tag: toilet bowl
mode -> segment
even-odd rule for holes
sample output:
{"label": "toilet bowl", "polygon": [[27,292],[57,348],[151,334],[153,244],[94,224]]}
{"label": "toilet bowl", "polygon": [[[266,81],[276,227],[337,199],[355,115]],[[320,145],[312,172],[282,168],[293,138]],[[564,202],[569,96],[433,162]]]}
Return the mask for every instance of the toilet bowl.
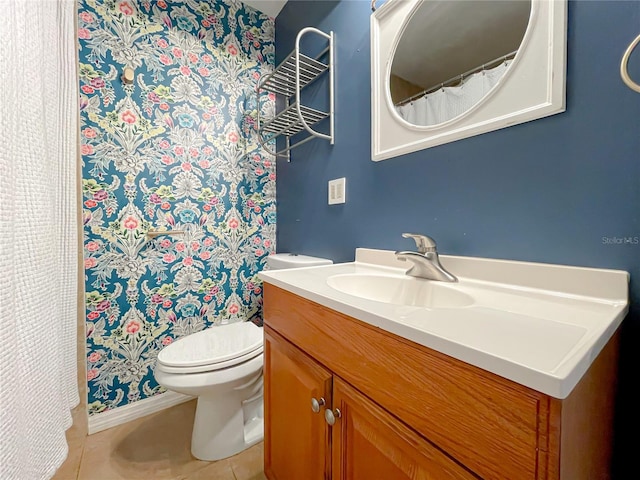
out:
{"label": "toilet bowl", "polygon": [[[191,446],[192,455],[201,460],[211,461],[223,459],[236,454],[262,440],[264,435],[263,390],[263,329],[250,322],[239,322],[231,324],[211,327],[199,332],[182,337],[160,351],[154,372],[157,382],[169,390],[184,394],[198,397]],[[266,258],[270,269],[290,268],[331,264],[331,260],[292,254],[276,254]]]}
{"label": "toilet bowl", "polygon": [[221,459],[238,453],[263,439],[262,391],[263,341],[262,329],[251,322],[242,322],[214,327],[183,337],[160,351],[155,370],[155,377],[159,384],[172,391],[198,397],[192,437],[191,451],[195,458],[211,461]]}

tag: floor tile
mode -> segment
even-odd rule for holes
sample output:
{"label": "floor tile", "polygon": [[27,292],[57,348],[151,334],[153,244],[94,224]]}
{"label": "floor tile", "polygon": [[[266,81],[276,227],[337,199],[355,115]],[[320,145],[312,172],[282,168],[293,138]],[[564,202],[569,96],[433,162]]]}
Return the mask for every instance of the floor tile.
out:
{"label": "floor tile", "polygon": [[190,440],[196,404],[194,400],[105,431],[86,437],[86,420],[74,422],[74,429],[70,429],[67,434],[70,445],[69,457],[53,479],[54,480],[266,480],[263,471],[263,446],[262,442],[233,457],[216,462],[206,462],[195,459],[190,452]]}
{"label": "floor tile", "polygon": [[233,470],[237,480],[256,480],[264,478],[263,471],[263,463],[264,451],[263,442],[260,443],[229,459],[231,463]]}
{"label": "floor tile", "polygon": [[187,475],[179,477],[182,480],[237,480],[237,478],[234,474],[231,464],[228,460],[222,460],[217,462],[210,462],[210,464],[194,472],[192,472]]}
{"label": "floor tile", "polygon": [[54,476],[51,480],[75,480],[79,470],[85,442],[87,429],[86,408],[82,403],[72,410],[73,425],[67,430],[66,434],[67,442],[69,446],[69,451],[67,457]]}
{"label": "floor tile", "polygon": [[70,445],[69,453],[65,461],[56,472],[52,479],[53,480],[76,480],[80,466],[83,449],[82,450],[82,445],[78,446]]}
{"label": "floor tile", "polygon": [[175,479],[209,465],[192,457],[190,451],[190,440],[195,408],[195,400],[120,426],[89,436],[86,443],[78,480],[147,479],[151,476],[154,480]]}

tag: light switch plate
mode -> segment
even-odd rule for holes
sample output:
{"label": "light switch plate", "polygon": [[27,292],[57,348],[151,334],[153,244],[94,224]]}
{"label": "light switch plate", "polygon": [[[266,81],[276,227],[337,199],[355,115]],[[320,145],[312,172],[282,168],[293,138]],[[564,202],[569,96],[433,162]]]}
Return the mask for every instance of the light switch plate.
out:
{"label": "light switch plate", "polygon": [[344,204],[346,201],[346,177],[336,179],[328,181],[328,205],[339,204]]}

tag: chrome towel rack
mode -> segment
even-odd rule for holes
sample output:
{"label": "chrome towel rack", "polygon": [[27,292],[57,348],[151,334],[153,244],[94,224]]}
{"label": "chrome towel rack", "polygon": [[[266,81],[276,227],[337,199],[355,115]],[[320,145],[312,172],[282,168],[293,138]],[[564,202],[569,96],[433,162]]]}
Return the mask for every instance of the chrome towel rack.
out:
{"label": "chrome towel rack", "polygon": [[640,41],[640,35],[638,35],[631,43],[625,52],[622,58],[620,68],[620,74],[624,83],[630,88],[636,92],[640,93],[640,85],[631,79],[628,72],[628,64],[629,58],[631,54]]}
{"label": "chrome towel rack", "polygon": [[[327,139],[332,146],[334,142],[334,32],[326,33],[312,27],[305,27],[297,35],[294,50],[273,72],[258,83],[256,91],[258,97],[257,122],[260,143],[267,152],[275,156],[284,157],[289,161],[291,150],[315,138]],[[328,74],[328,111],[321,111],[302,104],[301,91],[324,74]],[[263,91],[278,94],[284,98],[284,108],[272,119],[265,123],[260,122],[260,96]],[[305,35],[317,36],[326,41],[326,47],[316,57],[309,57],[301,52],[301,40]],[[282,150],[270,149],[268,143],[279,137],[285,137],[285,146]],[[321,132],[314,127],[324,119],[328,119],[328,133]],[[291,137],[304,131],[308,135],[292,143]]]}

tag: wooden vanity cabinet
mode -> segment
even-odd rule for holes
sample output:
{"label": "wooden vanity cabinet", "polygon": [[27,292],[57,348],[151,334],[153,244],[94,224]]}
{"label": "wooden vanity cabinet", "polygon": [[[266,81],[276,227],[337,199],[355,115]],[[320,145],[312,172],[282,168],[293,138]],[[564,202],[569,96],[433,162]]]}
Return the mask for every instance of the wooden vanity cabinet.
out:
{"label": "wooden vanity cabinet", "polygon": [[[304,479],[363,480],[383,479],[402,480],[422,479],[427,480],[472,480],[477,478],[431,444],[341,379],[330,374],[326,369],[270,329],[265,327],[265,415],[267,419],[282,419],[277,421],[267,421],[265,432],[265,473],[270,480]],[[316,413],[311,404],[311,398],[324,401]],[[325,417],[327,407],[334,416],[334,424],[330,426]]]}
{"label": "wooden vanity cabinet", "polygon": [[277,418],[277,422],[267,421],[265,427],[265,437],[269,439],[265,444],[265,472],[269,478],[321,480],[330,478],[330,432],[324,419],[323,408],[316,412],[311,410],[311,399],[323,399],[323,403],[330,405],[332,400],[332,373],[288,342],[271,333],[269,329],[265,327],[265,373],[264,397],[265,401],[265,417],[271,419]]}
{"label": "wooden vanity cabinet", "polygon": [[332,429],[332,479],[338,480],[386,479],[401,480],[472,480],[478,478],[454,461],[422,437],[340,378],[334,377],[333,408],[341,413]]}
{"label": "wooden vanity cabinet", "polygon": [[[567,399],[558,400],[347,316],[269,284],[265,284],[265,473],[270,480],[324,479],[329,480],[422,479],[581,480],[610,478],[611,434],[616,357],[616,336],[603,350],[585,376]],[[316,414],[311,407],[312,398],[325,400]],[[335,423],[330,427],[324,417],[327,409],[334,414]]]}

